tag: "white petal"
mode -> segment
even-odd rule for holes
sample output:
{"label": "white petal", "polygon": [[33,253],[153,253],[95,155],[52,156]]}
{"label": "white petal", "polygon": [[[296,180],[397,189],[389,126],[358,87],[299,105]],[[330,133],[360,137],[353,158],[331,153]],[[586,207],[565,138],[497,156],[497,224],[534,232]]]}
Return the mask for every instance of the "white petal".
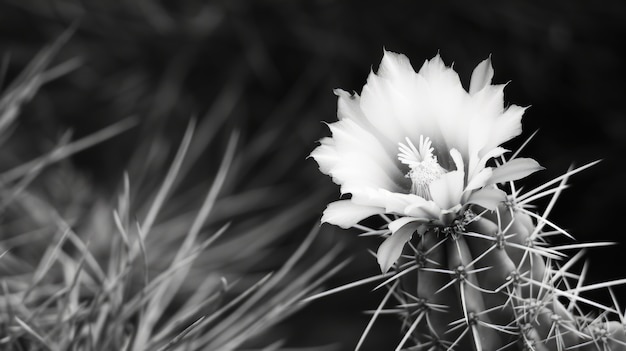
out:
{"label": "white petal", "polygon": [[438,219],[440,214],[440,209],[433,201],[429,201],[417,195],[413,194],[394,193],[380,189],[379,194],[385,198],[380,201],[385,203],[385,213],[391,213],[403,216],[412,217],[416,220],[421,220],[426,221]]}
{"label": "white petal", "polygon": [[404,75],[408,72],[415,72],[410,62],[410,61],[406,55],[384,50],[383,54],[383,58],[380,65],[377,73],[380,77],[388,79],[393,79],[398,78]]}
{"label": "white petal", "polygon": [[409,181],[397,167],[395,158],[390,157],[382,146],[379,140],[363,127],[350,119],[345,119],[328,125],[333,135],[332,138],[325,138],[321,140],[321,145],[312,152],[310,156],[318,162],[321,171],[331,176],[334,182],[340,185],[342,193],[347,193],[354,189],[370,188],[375,189],[381,188],[396,192],[400,192],[409,187]]}
{"label": "white petal", "polygon": [[450,150],[450,154],[455,164],[457,172],[458,171],[464,171],[464,162],[461,154],[458,150],[454,148]]}
{"label": "white petal", "polygon": [[[473,162],[475,163],[470,162],[469,173],[471,178],[476,172],[480,172],[483,168],[484,169],[486,164],[490,159],[499,157],[505,153],[510,151],[501,147],[497,147],[493,149],[488,151],[480,158],[478,162]],[[475,160],[470,160],[473,161]]]}
{"label": "white petal", "polygon": [[[503,141],[499,140],[494,144],[495,137],[499,135],[496,130],[499,126],[499,120],[502,118],[504,110],[504,85],[489,85],[472,95],[470,101],[465,108],[465,116],[470,122],[465,132],[467,135],[468,151],[469,157],[476,157],[479,159],[488,151],[501,144]],[[470,169],[475,165],[471,164]]]}
{"label": "white petal", "polygon": [[522,128],[521,120],[526,108],[515,105],[510,105],[498,118],[493,121],[492,127],[490,130],[490,136],[488,141],[481,151],[486,152],[521,134]]}
{"label": "white petal", "polygon": [[485,208],[489,210],[496,210],[501,203],[506,200],[506,193],[500,189],[494,188],[483,188],[472,193],[468,201],[468,203],[476,204]]}
{"label": "white petal", "polygon": [[350,161],[350,159],[345,160],[346,156],[351,156],[355,154],[366,156],[371,159],[371,162],[378,164],[386,171],[395,175],[401,175],[396,165],[396,154],[389,155],[382,146],[382,142],[376,138],[372,130],[367,129],[350,119],[346,119],[327,125],[332,133],[333,145],[338,152],[342,155],[345,161]]}
{"label": "white petal", "polygon": [[350,228],[362,220],[376,214],[384,213],[383,209],[379,207],[365,206],[355,204],[350,200],[340,200],[331,203],[327,206],[320,221],[336,225],[345,229]]}
{"label": "white petal", "polygon": [[339,120],[350,119],[369,132],[379,140],[382,147],[387,151],[389,158],[394,159],[396,158],[397,150],[397,141],[388,139],[389,138],[379,131],[378,127],[372,124],[366,117],[361,108],[360,96],[357,94],[351,94],[341,89],[335,89],[334,92],[338,98],[337,105],[337,116]]}
{"label": "white petal", "polygon": [[[409,223],[402,226],[393,231],[391,236],[386,239],[379,247],[377,253],[377,260],[383,273],[387,272],[399,258],[405,245],[411,238],[413,234],[417,229],[418,223],[414,222],[413,223]],[[390,228],[391,230],[391,223]]]}
{"label": "white petal", "polygon": [[392,233],[396,232],[406,225],[410,223],[419,222],[419,220],[415,218],[409,217],[401,217],[393,221],[388,224],[388,227]]}
{"label": "white petal", "polygon": [[374,128],[397,148],[397,143],[408,137],[412,139],[419,139],[419,133],[433,137],[428,133],[437,126],[434,120],[427,118],[423,118],[424,105],[428,98],[428,84],[414,70],[407,57],[401,54],[385,51],[377,73],[372,71],[368,77],[367,82],[362,91],[360,105],[364,115]]}
{"label": "white petal", "polygon": [[360,98],[358,94],[352,94],[348,92],[341,89],[334,89],[333,92],[338,97],[337,106],[337,116],[339,120],[350,119],[357,122],[361,122],[366,121],[359,104]]}
{"label": "white petal", "polygon": [[379,192],[384,197],[385,209],[386,213],[393,213],[403,215],[407,207],[413,203],[418,202],[425,201],[424,199],[414,194],[396,193],[380,189]]}
{"label": "white petal", "polygon": [[469,92],[471,95],[481,90],[486,86],[491,83],[492,77],[493,79],[494,71],[491,62],[491,58],[489,57],[476,66],[476,67],[473,71],[471,78]]}
{"label": "white petal", "polygon": [[459,204],[463,193],[464,183],[464,171],[452,171],[445,174],[440,178],[432,182],[429,186],[430,191],[433,201],[442,209],[449,209]]}
{"label": "white petal", "polygon": [[420,69],[418,74],[422,76],[431,84],[439,85],[451,88],[457,90],[464,90],[462,86],[458,75],[452,68],[445,65],[439,54],[438,54],[430,60],[426,60]]}
{"label": "white petal", "polygon": [[410,205],[406,207],[404,214],[408,216],[426,220],[434,220],[439,219],[442,211],[440,207],[433,201],[428,201],[424,200],[423,202],[417,202]]}
{"label": "white petal", "polygon": [[423,112],[423,118],[434,122],[437,126],[436,130],[430,130],[429,133],[424,132],[423,134],[430,137],[436,150],[443,150],[456,148],[463,153],[467,150],[467,127],[468,121],[465,117],[465,106],[469,97],[462,85],[458,75],[451,67],[447,67],[438,55],[423,64],[418,73],[427,82],[427,89],[421,93],[427,97],[426,102],[422,108]]}
{"label": "white petal", "polygon": [[384,189],[374,189],[374,188],[359,186],[358,184],[353,186],[342,186],[342,191],[353,194],[351,198],[352,202],[359,205],[380,207],[386,209],[388,199]]}
{"label": "white petal", "polygon": [[463,133],[459,132],[459,124],[464,123],[463,103],[469,96],[463,88],[456,72],[445,65],[439,56],[425,62],[417,74],[406,56],[389,52],[385,52],[377,73],[372,72],[368,77],[367,83],[363,88],[360,100],[360,107],[369,122],[389,141],[399,142],[408,137],[412,140],[418,140],[421,135],[430,137],[436,150],[448,150],[450,145],[465,150],[466,129],[461,128]]}
{"label": "white petal", "polygon": [[518,158],[511,160],[500,166],[493,169],[492,177],[488,181],[490,184],[494,184],[517,180],[525,177],[537,171],[544,169],[543,167],[538,164],[535,160],[528,158]]}
{"label": "white petal", "polygon": [[484,168],[479,172],[475,176],[468,180],[468,183],[464,190],[465,191],[469,191],[480,188],[488,184],[488,182],[492,175],[492,170],[489,166],[489,168]]}
{"label": "white petal", "polygon": [[315,159],[318,164],[320,171],[325,174],[329,174],[330,170],[336,165],[339,159],[339,155],[335,152],[334,143],[333,138],[327,137],[320,140],[320,146],[313,150],[309,156]]}
{"label": "white petal", "polygon": [[406,135],[405,131],[408,126],[403,124],[404,120],[401,115],[408,109],[409,97],[415,90],[413,81],[416,75],[406,56],[385,51],[377,73],[371,72],[367,79],[367,84],[362,88],[361,101],[361,109],[368,120],[373,126],[390,140],[396,143],[404,139]]}

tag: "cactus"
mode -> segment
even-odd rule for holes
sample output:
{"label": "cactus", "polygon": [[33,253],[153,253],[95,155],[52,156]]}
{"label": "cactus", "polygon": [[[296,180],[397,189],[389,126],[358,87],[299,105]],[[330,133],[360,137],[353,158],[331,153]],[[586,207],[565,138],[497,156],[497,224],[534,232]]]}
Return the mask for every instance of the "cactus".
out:
{"label": "cactus", "polygon": [[[552,263],[562,255],[557,248],[549,248],[534,224],[531,216],[516,204],[501,205],[494,213],[473,214],[471,210],[465,212],[463,218],[455,220],[451,226],[430,228],[425,232],[412,238],[388,283],[397,280],[390,291],[397,299],[400,309],[396,311],[404,321],[407,333],[415,345],[421,345],[424,349],[485,350],[513,349],[534,350],[563,350],[573,348],[581,350],[625,350],[626,335],[621,323],[608,321],[607,316],[611,313],[619,314],[615,308],[600,305],[577,296],[578,278],[566,270],[580,255],[560,266]],[[603,313],[595,318],[579,315],[577,308],[577,301],[586,302],[603,309]],[[571,301],[566,307],[560,298]],[[416,273],[405,274],[408,270]]]}
{"label": "cactus", "polygon": [[[494,73],[490,59],[484,60],[473,71],[468,92],[463,88],[456,73],[437,56],[427,61],[416,74],[405,55],[385,52],[377,74],[372,71],[360,97],[337,89],[339,122],[328,124],[333,136],[324,138],[310,156],[318,162],[321,172],[330,175],[348,197],[329,204],[321,220],[344,228],[357,227],[366,235],[379,235],[385,239],[376,254],[383,274],[363,282],[380,279],[387,292],[358,343],[359,348],[373,323],[382,313],[398,315],[402,319],[403,335],[396,349],[425,350],[626,350],[625,318],[612,291],[613,306],[606,306],[585,298],[581,293],[626,282],[622,280],[584,286],[585,267],[578,275],[571,270],[584,254],[584,250],[570,257],[570,250],[609,244],[598,243],[551,246],[547,237],[556,234],[571,236],[546,218],[569,177],[593,164],[572,170],[542,186],[523,193],[517,190],[515,182],[543,168],[531,159],[504,155],[508,152],[500,145],[521,133],[521,118],[525,109],[515,105],[503,106],[503,85],[491,85]],[[552,195],[552,200],[544,212],[539,215],[528,208],[534,200]],[[379,226],[359,224],[362,220],[377,215],[386,221]],[[596,308],[597,314],[583,314],[580,304]]]}

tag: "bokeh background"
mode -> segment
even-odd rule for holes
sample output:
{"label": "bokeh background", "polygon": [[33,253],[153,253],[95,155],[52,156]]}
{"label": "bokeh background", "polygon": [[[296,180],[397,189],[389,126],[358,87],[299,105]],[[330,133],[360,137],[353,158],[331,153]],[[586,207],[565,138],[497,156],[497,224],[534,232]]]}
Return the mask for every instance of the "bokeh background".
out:
{"label": "bokeh background", "polygon": [[[117,189],[124,170],[141,167],[141,158],[173,152],[190,118],[214,120],[210,127],[200,132],[216,136],[199,159],[188,180],[190,187],[216,168],[231,130],[241,131],[241,150],[263,150],[228,186],[240,189],[273,188],[272,196],[257,200],[281,208],[303,201],[310,202],[310,213],[297,221],[310,228],[320,216],[326,204],[337,197],[338,189],[307,156],[320,138],[329,134],[322,121],[335,121],[336,102],[332,88],[360,91],[370,70],[376,69],[384,48],[406,54],[416,67],[439,52],[447,65],[452,63],[466,85],[474,66],[491,54],[497,83],[509,83],[504,93],[507,102],[530,107],[524,116],[524,135],[506,146],[514,149],[535,131],[539,132],[522,154],[537,159],[546,169],[524,181],[529,188],[566,172],[569,166],[604,159],[600,164],[570,179],[572,186],[564,194],[550,217],[581,241],[609,240],[619,243],[613,247],[590,250],[589,283],[626,277],[624,208],[626,169],[626,78],[624,46],[626,39],[626,2],[620,0],[590,1],[370,1],[190,0],[168,1],[146,0],[4,0],[0,2],[0,56],[5,57],[6,81],[13,79],[38,50],[72,26],[75,32],[57,55],[57,62],[79,57],[82,65],[71,73],[47,84],[23,110],[13,143],[3,146],[2,162],[16,163],[47,151],[63,131],[72,129],[76,138],[133,115],[140,124],[117,138],[74,156],[71,161],[99,192],[106,194]],[[360,311],[375,308],[380,296],[367,286],[317,301],[279,326],[292,346],[336,344],[338,350],[351,350],[368,320]],[[324,225],[322,229],[323,241],[346,244],[345,257],[354,257],[353,262],[329,283],[331,287],[376,274],[378,268],[366,249],[375,249],[378,242]],[[379,350],[392,348],[399,337],[395,320],[379,322],[364,350]],[[291,240],[299,241],[307,231],[293,229]],[[603,302],[609,302],[607,293],[590,295]],[[626,288],[614,289],[626,304]],[[146,183],[151,181],[150,170],[144,170]]]}

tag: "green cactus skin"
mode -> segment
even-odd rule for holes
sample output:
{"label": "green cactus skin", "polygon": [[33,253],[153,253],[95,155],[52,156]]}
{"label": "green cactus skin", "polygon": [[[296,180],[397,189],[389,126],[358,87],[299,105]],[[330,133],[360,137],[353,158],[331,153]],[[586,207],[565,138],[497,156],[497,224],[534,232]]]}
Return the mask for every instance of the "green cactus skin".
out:
{"label": "green cactus skin", "polygon": [[397,349],[418,350],[570,350],[626,350],[626,333],[622,323],[607,320],[611,314],[622,317],[616,309],[608,307],[597,316],[582,316],[577,307],[576,295],[571,289],[577,285],[576,276],[558,267],[552,257],[559,255],[559,251],[551,251],[530,216],[516,206],[503,204],[495,211],[466,211],[463,218],[455,220],[450,227],[429,227],[421,234],[415,233],[394,268],[397,279],[387,285],[397,302],[394,309],[403,320],[405,337]]}

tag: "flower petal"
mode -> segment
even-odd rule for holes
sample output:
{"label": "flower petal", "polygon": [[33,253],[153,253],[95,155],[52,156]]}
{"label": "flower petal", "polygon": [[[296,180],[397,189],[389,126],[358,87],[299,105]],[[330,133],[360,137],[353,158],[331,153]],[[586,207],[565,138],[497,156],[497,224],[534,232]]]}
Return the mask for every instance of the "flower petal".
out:
{"label": "flower petal", "polygon": [[403,55],[385,51],[377,73],[371,72],[361,93],[360,106],[367,119],[387,140],[396,144],[408,137],[413,140],[418,140],[421,134],[433,140],[435,149],[448,149],[446,145],[457,145],[463,147],[462,142],[456,142],[457,136],[456,130],[459,123],[463,123],[462,104],[467,97],[467,93],[463,88],[456,72],[445,65],[438,55],[424,63],[416,74],[407,57]]}
{"label": "flower petal", "polygon": [[428,126],[434,124],[436,128],[422,129],[422,134],[429,136],[435,149],[443,150],[455,148],[464,153],[467,148],[467,128],[470,122],[465,117],[465,106],[470,99],[460,81],[458,74],[450,67],[446,66],[440,56],[436,54],[434,58],[425,62],[417,74],[427,83],[426,88],[419,92],[426,98],[419,111],[423,126]]}
{"label": "flower petal", "polygon": [[471,78],[469,92],[471,95],[481,90],[490,83],[494,75],[494,71],[491,62],[491,57],[489,57],[476,66],[472,73]]}
{"label": "flower petal", "polygon": [[424,77],[430,84],[429,89],[436,89],[441,88],[452,89],[449,93],[458,92],[466,92],[463,88],[459,77],[455,70],[445,65],[439,54],[438,54],[430,60],[426,60],[420,69],[418,74]]}
{"label": "flower petal", "polygon": [[489,168],[484,168],[474,176],[468,180],[468,183],[464,190],[465,192],[469,191],[483,187],[488,184],[488,182],[491,177],[493,172],[491,167],[487,167]]}
{"label": "flower petal", "polygon": [[419,220],[415,218],[409,217],[401,217],[389,223],[388,226],[389,230],[393,233],[397,232],[399,230],[406,225],[411,223],[418,222],[419,222]]}
{"label": "flower petal", "polygon": [[413,113],[418,110],[416,100],[422,100],[424,94],[420,93],[427,88],[420,89],[420,85],[426,85],[416,73],[405,55],[384,51],[383,57],[379,66],[377,73],[371,72],[361,93],[360,106],[368,121],[396,147],[398,142],[408,136],[405,131],[417,128],[420,121]]}
{"label": "flower petal", "polygon": [[521,120],[526,108],[516,105],[509,105],[499,117],[492,122],[492,128],[490,128],[490,137],[487,143],[484,145],[483,152],[486,152],[521,134],[522,130]]}
{"label": "flower petal", "polygon": [[319,140],[320,144],[317,148],[313,150],[309,156],[315,159],[318,164],[320,171],[325,174],[329,174],[331,170],[339,161],[339,156],[334,148],[334,141],[331,137],[326,137]]}
{"label": "flower petal", "polygon": [[[487,85],[479,91],[472,95],[465,107],[465,116],[470,122],[465,132],[467,135],[467,142],[468,156],[475,159],[476,163],[483,155],[494,147],[500,145],[502,141],[494,143],[494,136],[498,135],[495,130],[495,126],[498,125],[504,111],[504,85]],[[470,170],[475,165],[470,162]],[[492,147],[487,150],[487,146]]]}
{"label": "flower petal", "polygon": [[402,192],[409,187],[408,181],[397,167],[395,158],[390,157],[378,139],[369,131],[352,120],[347,118],[328,125],[332,133],[332,138],[323,138],[318,147],[309,155],[317,161],[322,172],[331,176],[334,182],[340,185],[342,193],[348,193],[356,189],[385,189],[396,192]]}
{"label": "flower petal", "polygon": [[357,93],[352,94],[341,89],[336,89],[332,91],[338,97],[337,104],[337,116],[339,120],[350,119],[372,134],[379,140],[381,145],[388,154],[390,159],[395,159],[397,152],[397,145],[396,141],[392,141],[379,130],[377,126],[373,125],[366,117],[361,107],[361,98]]}
{"label": "flower petal", "polygon": [[537,171],[545,169],[537,163],[534,159],[528,158],[517,158],[512,160],[511,160],[500,166],[493,169],[492,177],[488,180],[490,184],[494,184],[517,180],[525,177]]}
{"label": "flower petal", "polygon": [[429,184],[429,188],[433,201],[442,209],[449,209],[459,204],[463,193],[464,183],[464,171],[452,171],[443,175],[438,179]]}
{"label": "flower petal", "polygon": [[392,230],[392,235],[387,238],[379,247],[377,253],[377,260],[383,273],[386,273],[401,255],[405,244],[409,241],[419,225],[415,220],[407,217],[404,217],[389,224],[389,228],[391,229],[393,223],[402,220],[403,225],[399,226],[394,226],[395,231]]}
{"label": "flower petal", "polygon": [[426,201],[422,198],[414,194],[395,193],[380,188],[379,193],[384,197],[385,211],[387,213],[392,213],[400,215],[404,215],[406,208],[412,204],[416,203],[420,203]]}
{"label": "flower petal", "polygon": [[464,162],[461,153],[456,149],[454,148],[450,150],[450,154],[454,162],[457,171],[464,171]]}
{"label": "flower petal", "polygon": [[434,201],[429,201],[422,199],[424,201],[417,201],[411,204],[405,208],[404,214],[412,217],[427,220],[440,219],[441,209]]}
{"label": "flower petal", "polygon": [[470,163],[469,172],[469,177],[471,178],[478,172],[485,168],[486,163],[491,159],[499,157],[505,153],[510,151],[501,147],[497,147],[488,151],[474,164]]}
{"label": "flower petal", "polygon": [[333,92],[338,98],[337,103],[337,116],[339,120],[348,119],[361,123],[367,123],[366,117],[364,116],[362,111],[360,107],[360,97],[357,93],[353,94],[341,89],[334,89]]}
{"label": "flower petal", "polygon": [[472,193],[467,202],[481,206],[489,210],[493,211],[497,209],[498,205],[505,201],[507,196],[505,192],[499,189],[495,188],[483,188]]}
{"label": "flower petal", "polygon": [[384,209],[379,207],[356,205],[350,200],[339,200],[329,204],[325,210],[321,219],[322,223],[326,222],[340,227],[346,229],[352,227],[362,220],[376,214],[384,213]]}
{"label": "flower petal", "polygon": [[409,194],[395,193],[380,189],[379,194],[385,198],[381,201],[385,203],[385,213],[391,213],[403,216],[414,217],[414,219],[425,220],[427,221],[439,218],[440,208],[432,201],[427,200],[415,194]]}

